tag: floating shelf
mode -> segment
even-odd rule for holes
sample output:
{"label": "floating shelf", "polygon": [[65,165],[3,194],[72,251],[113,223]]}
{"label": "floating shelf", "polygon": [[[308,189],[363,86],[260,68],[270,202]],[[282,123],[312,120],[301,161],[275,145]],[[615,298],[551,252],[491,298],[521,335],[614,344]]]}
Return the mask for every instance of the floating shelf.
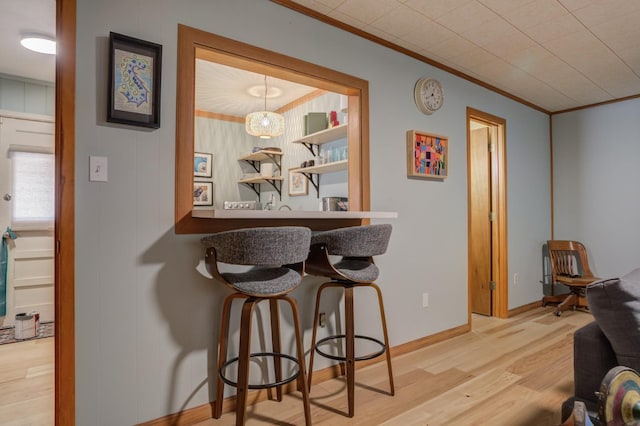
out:
{"label": "floating shelf", "polygon": [[282,155],[283,155],[281,151],[265,150],[260,150],[244,156],[237,159],[240,161],[244,161],[248,163],[258,172],[260,172],[260,162],[270,160],[281,170],[281,159]]}
{"label": "floating shelf", "polygon": [[335,172],[339,171],[346,170],[348,166],[348,159],[339,161],[317,165],[312,166],[303,168],[299,168],[291,169],[292,172],[304,173],[321,174]]}
{"label": "floating shelf", "polygon": [[268,178],[267,177],[257,176],[258,177],[247,178],[239,180],[238,183],[246,185],[252,189],[258,196],[260,199],[260,185],[267,183],[269,184],[276,190],[280,197],[280,201],[282,198],[282,181],[284,180],[282,176],[276,176]]}
{"label": "floating shelf", "polygon": [[348,160],[340,160],[342,161],[333,162],[320,165],[302,168],[298,168],[292,169],[289,171],[299,173],[306,177],[315,189],[319,199],[319,195],[320,175],[322,174],[346,170],[348,165]]}
{"label": "floating shelf", "polygon": [[290,142],[302,144],[315,156],[317,156],[319,152],[319,146],[339,139],[347,137],[347,132],[348,128],[346,123],[338,126],[307,135],[299,139]]}

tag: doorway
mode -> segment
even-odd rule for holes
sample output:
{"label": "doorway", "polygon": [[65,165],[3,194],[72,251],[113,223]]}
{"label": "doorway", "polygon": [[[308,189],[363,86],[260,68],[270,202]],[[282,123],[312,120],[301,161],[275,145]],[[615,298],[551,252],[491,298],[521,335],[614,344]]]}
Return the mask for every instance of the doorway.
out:
{"label": "doorway", "polygon": [[471,108],[467,108],[468,201],[468,304],[469,324],[472,313],[503,318],[508,317],[507,249],[506,170],[506,120]]}

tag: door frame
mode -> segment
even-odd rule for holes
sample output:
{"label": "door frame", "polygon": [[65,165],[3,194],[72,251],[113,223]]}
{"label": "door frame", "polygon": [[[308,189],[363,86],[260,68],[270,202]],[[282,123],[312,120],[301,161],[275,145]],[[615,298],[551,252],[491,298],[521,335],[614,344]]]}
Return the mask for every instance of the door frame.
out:
{"label": "door frame", "polygon": [[[467,106],[466,114],[467,134],[467,176],[468,208],[468,247],[470,247],[471,231],[471,171],[472,166],[470,153],[471,133],[470,121],[479,121],[485,123],[490,127],[496,129],[496,142],[492,153],[491,170],[491,185],[495,203],[495,220],[492,229],[492,281],[496,281],[496,288],[492,293],[493,316],[500,318],[508,318],[508,284],[507,221],[507,211],[506,136],[506,120],[502,118]],[[468,250],[468,323],[471,324],[472,312],[471,308],[472,274],[471,255]]]}
{"label": "door frame", "polygon": [[55,204],[55,228],[54,232],[55,250],[55,297],[54,302],[55,318],[54,405],[55,426],[75,426],[75,314],[74,283],[75,259],[75,213],[74,185],[75,151],[75,77],[76,55],[76,0],[56,0],[56,36],[57,44],[55,90],[55,167],[56,171]]}

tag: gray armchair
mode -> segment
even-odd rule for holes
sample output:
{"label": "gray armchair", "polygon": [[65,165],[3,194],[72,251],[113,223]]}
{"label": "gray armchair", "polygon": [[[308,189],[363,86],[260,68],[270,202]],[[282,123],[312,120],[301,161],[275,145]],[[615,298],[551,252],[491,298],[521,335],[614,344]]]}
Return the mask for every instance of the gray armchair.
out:
{"label": "gray armchair", "polygon": [[600,424],[597,417],[598,399],[596,395],[605,376],[611,368],[620,365],[639,371],[640,367],[640,267],[619,279],[615,278],[595,282],[587,286],[586,294],[590,308],[594,316],[595,321],[584,326],[574,333],[574,381],[575,389],[574,396],[564,402],[562,408],[562,417],[563,421],[569,417],[576,400],[584,402],[594,425]]}

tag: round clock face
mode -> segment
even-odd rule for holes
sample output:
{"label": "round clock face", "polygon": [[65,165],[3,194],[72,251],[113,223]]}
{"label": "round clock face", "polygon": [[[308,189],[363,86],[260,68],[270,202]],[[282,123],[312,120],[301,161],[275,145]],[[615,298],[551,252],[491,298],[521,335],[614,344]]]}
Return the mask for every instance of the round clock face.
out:
{"label": "round clock face", "polygon": [[439,81],[431,78],[421,78],[416,83],[414,91],[414,96],[416,104],[419,110],[425,114],[430,114],[439,109],[443,105],[444,97],[443,88]]}

